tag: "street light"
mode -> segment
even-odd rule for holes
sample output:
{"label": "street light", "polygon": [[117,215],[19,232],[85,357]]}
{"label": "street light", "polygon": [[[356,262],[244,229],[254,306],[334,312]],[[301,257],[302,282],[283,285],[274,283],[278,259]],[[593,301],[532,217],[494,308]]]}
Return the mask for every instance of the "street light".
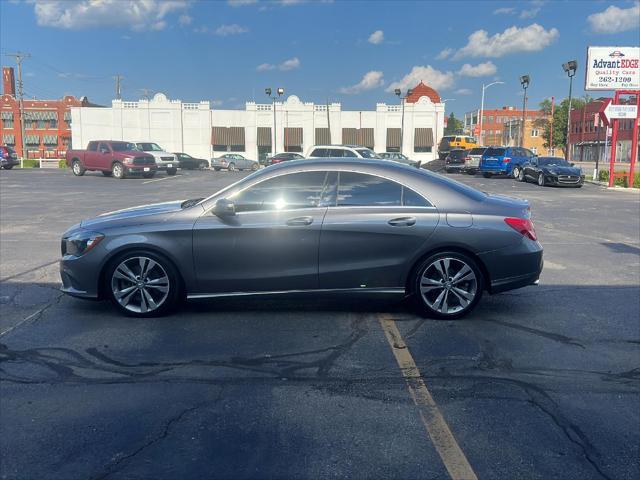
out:
{"label": "street light", "polygon": [[483,123],[484,106],[485,92],[486,89],[493,85],[500,84],[505,84],[501,81],[497,81],[491,83],[487,85],[482,84],[482,96],[480,114],[479,124],[479,128],[480,146],[484,146]]}
{"label": "street light", "polygon": [[276,152],[276,104],[276,99],[284,94],[284,88],[280,87],[276,89],[277,96],[273,95],[272,97],[272,88],[265,88],[265,92],[268,97],[272,99],[273,117],[273,142],[272,149],[274,157]]}
{"label": "street light", "polygon": [[520,77],[520,82],[522,86],[524,91],[523,100],[522,123],[520,139],[520,146],[524,148],[525,124],[526,111],[527,93],[527,89],[529,85],[530,81],[530,75],[524,75]]}
{"label": "street light", "polygon": [[395,89],[394,92],[401,100],[402,104],[401,130],[400,147],[400,153],[403,154],[403,143],[404,123],[404,115],[405,99],[413,93],[413,89],[408,89],[405,96],[403,97],[400,89]]}
{"label": "street light", "polygon": [[566,72],[570,80],[569,97],[569,101],[567,117],[566,140],[565,156],[565,160],[569,161],[570,157],[569,148],[570,119],[572,98],[572,81],[575,74],[577,70],[577,60],[573,60],[562,64],[562,69]]}

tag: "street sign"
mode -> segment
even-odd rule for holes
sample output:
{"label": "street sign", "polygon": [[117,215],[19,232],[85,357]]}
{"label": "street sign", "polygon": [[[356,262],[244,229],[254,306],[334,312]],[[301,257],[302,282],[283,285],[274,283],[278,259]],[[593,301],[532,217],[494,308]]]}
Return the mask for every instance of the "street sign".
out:
{"label": "street sign", "polygon": [[605,114],[605,110],[610,104],[612,100],[610,98],[606,98],[601,105],[598,114],[603,125],[609,127],[610,124],[609,119]]}
{"label": "street sign", "polygon": [[636,119],[638,110],[636,105],[616,105],[609,103],[604,110],[603,114],[608,121],[615,119]]}
{"label": "street sign", "polygon": [[640,90],[640,47],[597,47],[589,46],[587,54],[587,61],[585,73],[585,90]]}

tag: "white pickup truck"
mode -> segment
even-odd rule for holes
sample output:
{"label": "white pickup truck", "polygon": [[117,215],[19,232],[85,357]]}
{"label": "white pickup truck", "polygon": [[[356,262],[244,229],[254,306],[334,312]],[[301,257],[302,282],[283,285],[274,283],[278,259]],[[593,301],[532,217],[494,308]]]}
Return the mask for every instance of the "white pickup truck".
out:
{"label": "white pickup truck", "polygon": [[138,149],[152,155],[155,159],[158,170],[165,170],[168,175],[175,175],[179,166],[179,162],[176,155],[163,150],[158,144],[152,142],[136,141],[135,144]]}

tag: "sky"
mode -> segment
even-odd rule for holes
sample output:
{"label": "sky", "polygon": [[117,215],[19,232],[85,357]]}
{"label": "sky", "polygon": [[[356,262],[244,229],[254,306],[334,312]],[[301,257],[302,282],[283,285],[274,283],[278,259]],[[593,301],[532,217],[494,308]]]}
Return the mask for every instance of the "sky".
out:
{"label": "sky", "polygon": [[14,59],[5,55],[19,51],[32,55],[23,61],[24,89],[28,97],[59,98],[66,94],[87,96],[92,102],[108,106],[115,95],[115,75],[122,75],[122,95],[125,100],[141,99],[145,89],[187,102],[210,101],[213,108],[231,109],[244,108],[244,101],[269,102],[263,89],[283,87],[286,95],[297,95],[303,102],[341,102],[344,110],[374,110],[376,103],[399,103],[392,90],[412,88],[421,80],[437,90],[446,103],[446,110],[459,116],[480,106],[482,85],[502,81],[486,89],[485,109],[522,104],[521,74],[530,74],[529,105],[534,107],[547,97],[565,98],[570,85],[561,63],[576,59],[580,68],[574,80],[574,95],[584,95],[584,65],[588,46],[638,46],[640,42],[640,3],[636,1],[459,1],[247,0],[0,0],[0,51],[3,65],[15,65]]}

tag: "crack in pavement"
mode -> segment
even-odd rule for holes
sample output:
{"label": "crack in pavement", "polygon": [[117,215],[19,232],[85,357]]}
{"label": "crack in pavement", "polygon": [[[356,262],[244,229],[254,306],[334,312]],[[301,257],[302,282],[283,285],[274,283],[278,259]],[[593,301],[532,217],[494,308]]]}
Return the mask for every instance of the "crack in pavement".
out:
{"label": "crack in pavement", "polygon": [[28,316],[24,318],[20,321],[12,326],[1,332],[0,333],[0,337],[1,337],[11,332],[17,328],[27,323],[27,322],[34,323],[41,319],[48,310],[54,306],[58,305],[65,294],[60,291],[57,296],[35,312]]}

